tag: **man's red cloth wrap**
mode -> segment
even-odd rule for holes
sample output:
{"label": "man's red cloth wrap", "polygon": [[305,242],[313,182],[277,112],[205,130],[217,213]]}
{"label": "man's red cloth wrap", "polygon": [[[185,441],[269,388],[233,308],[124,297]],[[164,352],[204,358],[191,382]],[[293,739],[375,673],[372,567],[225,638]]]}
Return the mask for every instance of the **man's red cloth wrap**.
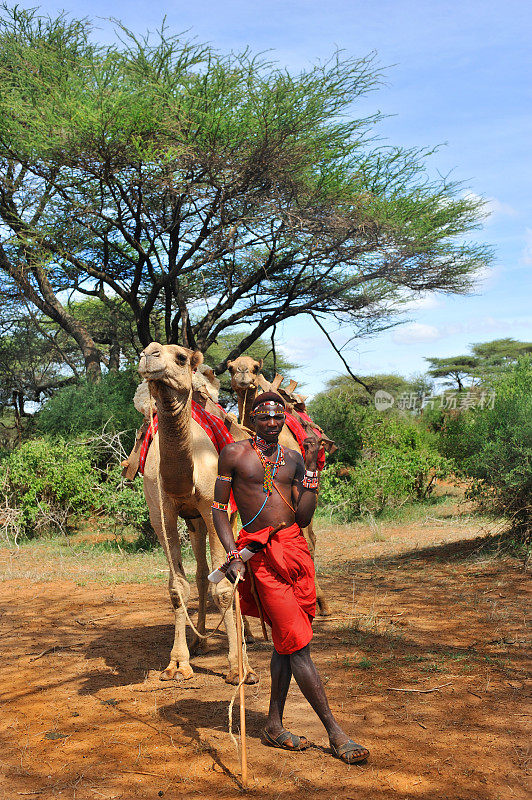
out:
{"label": "man's red cloth wrap", "polygon": [[[277,532],[269,539],[273,527],[250,533],[242,529],[237,540],[238,550],[251,542],[259,542],[267,545],[247,562],[248,568],[252,570],[265,621],[271,626],[273,643],[277,653],[290,654],[306,646],[312,638],[312,623],[316,610],[316,594],[314,580],[314,564],[299,525],[294,524]],[[251,592],[249,579],[238,584],[243,615],[259,617],[259,612]]]}

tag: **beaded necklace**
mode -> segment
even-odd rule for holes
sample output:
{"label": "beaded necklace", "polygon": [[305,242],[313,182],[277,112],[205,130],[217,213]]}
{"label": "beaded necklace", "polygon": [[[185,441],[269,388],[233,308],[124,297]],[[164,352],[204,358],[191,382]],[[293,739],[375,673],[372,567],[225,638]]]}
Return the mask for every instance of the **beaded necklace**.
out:
{"label": "beaded necklace", "polygon": [[285,464],[283,448],[278,444],[275,464],[268,460],[262,450],[266,449],[270,446],[266,441],[255,435],[249,442],[257,454],[264,469],[264,473],[263,490],[266,495],[264,501],[259,510],[252,519],[243,524],[243,530],[258,518],[265,506],[274,487],[279,492],[273,481],[278,467]]}
{"label": "beaded necklace", "polygon": [[261,462],[264,471],[263,490],[265,494],[270,495],[273,489],[273,480],[279,467],[285,464],[283,448],[278,443],[275,462],[272,462],[263,451],[271,446],[268,443],[256,435],[251,441],[251,445],[257,454]]}

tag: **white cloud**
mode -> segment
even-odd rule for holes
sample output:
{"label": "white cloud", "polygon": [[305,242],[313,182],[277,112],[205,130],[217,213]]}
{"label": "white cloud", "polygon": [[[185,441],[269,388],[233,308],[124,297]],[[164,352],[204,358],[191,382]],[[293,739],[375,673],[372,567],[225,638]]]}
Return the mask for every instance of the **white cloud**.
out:
{"label": "white cloud", "polygon": [[477,290],[482,289],[484,292],[493,287],[497,282],[501,273],[501,269],[500,265],[484,265],[477,270],[474,274],[474,283],[473,290]]}
{"label": "white cloud", "polygon": [[487,216],[484,224],[488,225],[494,222],[498,217],[514,217],[518,215],[518,212],[510,204],[493,197],[489,197],[481,198],[481,196],[473,192],[469,192],[464,196],[469,199],[476,201],[483,199],[484,203],[483,211]]}
{"label": "white cloud", "polygon": [[439,339],[442,335],[440,331],[434,326],[418,323],[412,323],[404,326],[393,334],[392,338],[395,343],[402,344],[413,344],[432,341]]}
{"label": "white cloud", "polygon": [[277,345],[277,350],[289,360],[304,364],[312,361],[312,357],[319,351],[323,350],[328,344],[324,335],[312,335],[301,338],[297,338],[293,339],[289,342],[285,342]]}
{"label": "white cloud", "polygon": [[505,216],[516,217],[518,212],[509,204],[501,201],[496,198],[487,198],[487,210],[491,217],[500,216]]}
{"label": "white cloud", "polygon": [[431,310],[441,306],[441,302],[434,293],[425,292],[414,296],[407,300],[402,309],[406,311],[421,310]]}

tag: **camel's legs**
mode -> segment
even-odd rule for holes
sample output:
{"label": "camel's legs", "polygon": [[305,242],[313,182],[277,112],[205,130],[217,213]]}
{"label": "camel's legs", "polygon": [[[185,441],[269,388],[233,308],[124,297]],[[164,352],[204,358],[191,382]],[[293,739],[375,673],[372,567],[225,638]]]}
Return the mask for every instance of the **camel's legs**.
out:
{"label": "camel's legs", "polygon": [[[233,586],[228,580],[224,579],[218,583],[213,585],[213,594],[215,602],[221,614],[225,612],[224,623],[228,639],[229,649],[228,659],[229,663],[229,671],[225,680],[234,685],[238,685],[238,650],[235,617],[232,606]],[[200,510],[208,530],[212,568],[214,569],[220,566],[225,560],[225,551],[216,533],[212,520],[211,505],[201,503]],[[244,673],[246,677],[246,683],[252,684],[259,682],[256,673],[251,669],[246,653],[244,664]]]}
{"label": "camel's legs", "polygon": [[156,481],[144,479],[144,492],[148,505],[151,524],[164,551],[169,564],[174,567],[170,569],[169,582],[169,592],[175,615],[175,625],[174,640],[169,663],[161,675],[161,679],[166,680],[178,677],[186,679],[193,677],[193,672],[189,662],[190,657],[186,639],[186,623],[185,612],[179,597],[178,588],[186,606],[190,595],[190,586],[183,571],[179,530],[177,525],[178,517],[174,504],[163,494],[164,521],[166,533],[166,538],[164,534],[162,520],[160,512],[158,491]]}
{"label": "camel's legs", "polygon": [[[198,608],[197,629],[201,634],[205,634],[206,626],[206,611],[208,592],[208,574],[209,572],[206,555],[206,545],[207,531],[203,519],[200,517],[187,520],[187,526],[189,531],[191,543],[196,562],[196,582],[198,593]],[[191,649],[197,651],[206,649],[207,641],[197,637]]]}
{"label": "camel's legs", "polygon": [[[318,606],[322,616],[327,616],[331,614],[331,611],[324,593],[319,584],[316,574],[314,579]],[[311,523],[307,528],[303,529],[303,534],[307,543],[313,562],[315,558],[316,536]]]}

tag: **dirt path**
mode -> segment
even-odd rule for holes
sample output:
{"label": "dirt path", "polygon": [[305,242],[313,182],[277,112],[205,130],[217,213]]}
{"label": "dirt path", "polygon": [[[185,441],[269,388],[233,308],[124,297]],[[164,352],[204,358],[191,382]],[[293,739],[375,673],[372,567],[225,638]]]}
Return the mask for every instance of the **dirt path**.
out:
{"label": "dirt path", "polygon": [[[316,620],[313,650],[334,710],[345,727],[373,753],[368,765],[348,767],[333,759],[327,749],[327,739],[296,688],[290,688],[285,722],[297,733],[305,733],[316,745],[304,754],[289,754],[262,746],[259,739],[267,703],[269,646],[260,643],[249,653],[262,681],[247,691],[251,796],[262,798],[314,798],[321,800],[392,799],[461,800],[524,800],[531,708],[526,703],[525,625],[527,576],[518,562],[482,554],[472,525],[429,521],[379,528],[321,526],[319,560],[335,616]],[[194,659],[195,677],[185,684],[159,682],[158,671],[165,666],[173,631],[164,582],[108,585],[97,582],[80,586],[69,580],[37,582],[23,578],[33,554],[21,550],[7,580],[0,584],[2,605],[2,700],[0,768],[0,797],[87,800],[170,798],[238,798],[238,759],[227,732],[227,707],[233,689],[221,680],[226,666],[224,638],[216,637],[209,653]],[[217,618],[213,611],[208,621],[212,628]]]}

